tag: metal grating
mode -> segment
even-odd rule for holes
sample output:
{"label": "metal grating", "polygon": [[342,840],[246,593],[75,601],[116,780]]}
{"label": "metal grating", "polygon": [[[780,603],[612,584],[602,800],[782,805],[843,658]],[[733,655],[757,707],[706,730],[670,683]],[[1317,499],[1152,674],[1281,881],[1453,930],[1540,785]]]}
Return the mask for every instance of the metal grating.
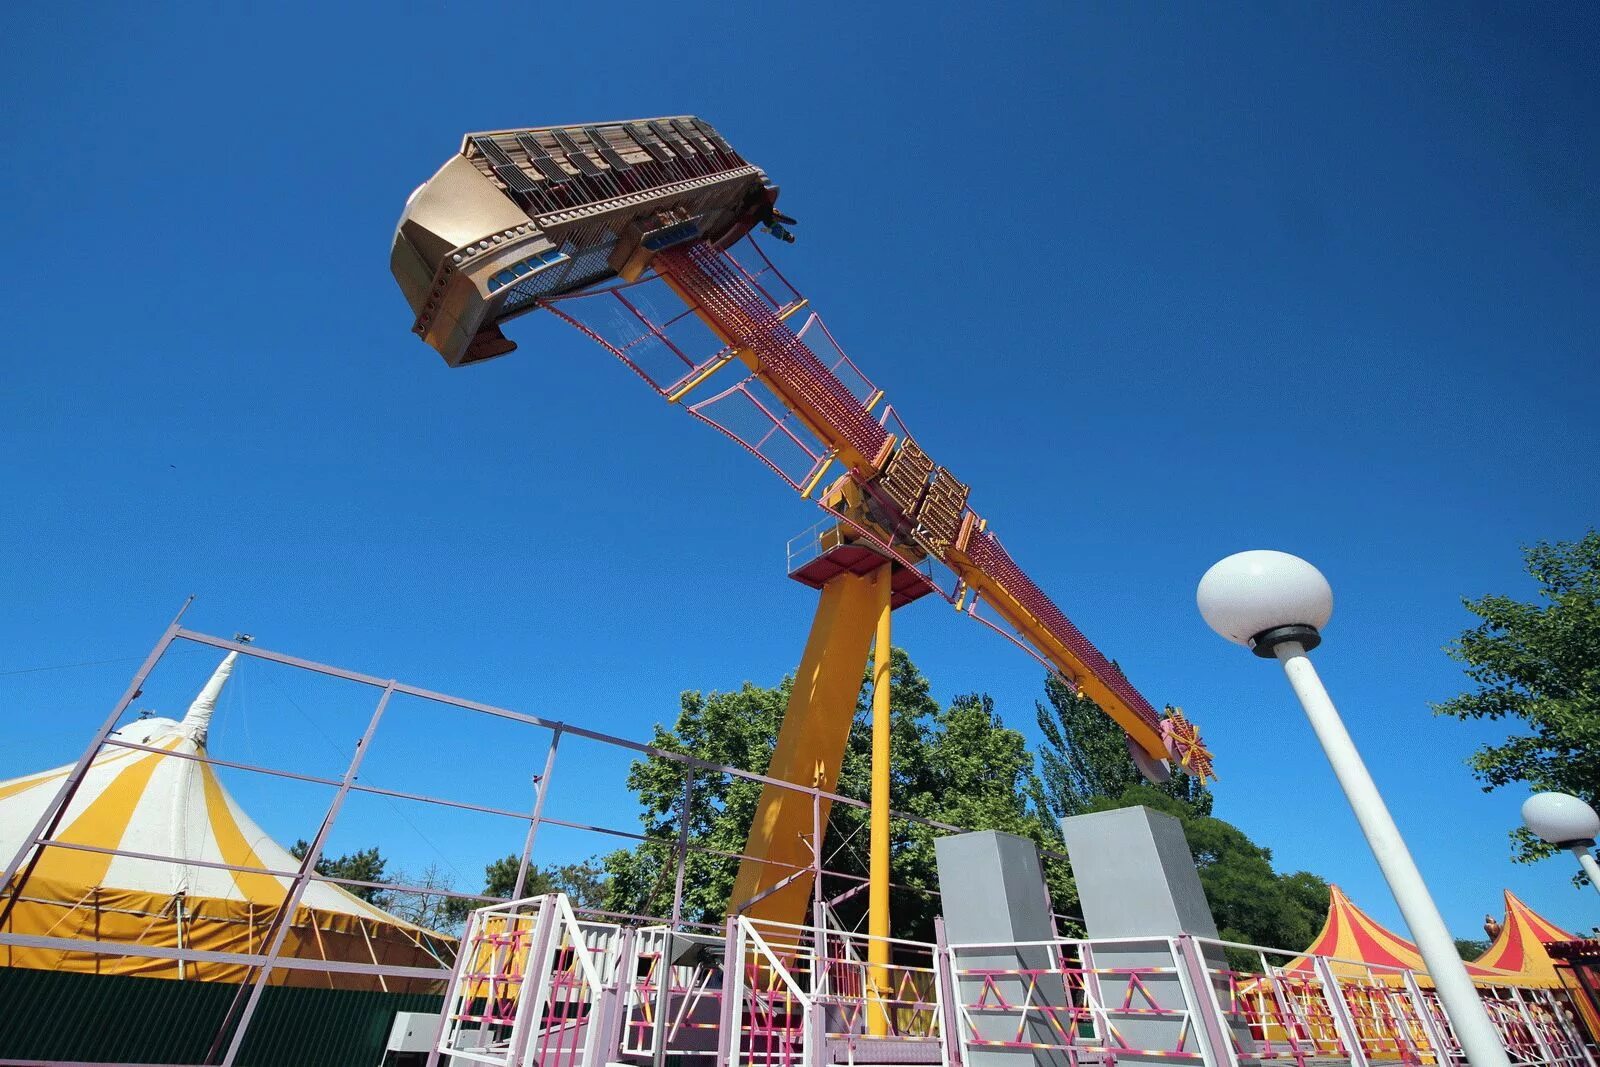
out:
{"label": "metal grating", "polygon": [[918,514],[918,539],[937,556],[942,556],[954,542],[960,529],[970,487],[955,479],[944,467],[937,467]]}
{"label": "metal grating", "polygon": [[701,154],[708,157],[714,154],[711,146],[694,130],[679,119],[672,119],[669,124],[674,131]]}
{"label": "metal grating", "polygon": [[488,138],[473,138],[473,144],[489,163],[496,176],[500,178],[513,193],[528,195],[535,193],[537,188],[530,178],[515,164],[499,145]]}
{"label": "metal grating", "polygon": [[535,273],[523,281],[511,287],[501,313],[502,317],[526,309],[543,297],[556,293],[572,291],[605,279],[614,273],[609,265],[609,258],[617,240],[617,235],[606,230],[598,242],[582,247],[570,242],[562,246],[562,251],[572,258],[564,265]]}
{"label": "metal grating", "polygon": [[612,169],[620,174],[630,171],[632,167],[595,127],[584,127],[584,132],[595,146],[599,155]]}
{"label": "metal grating", "polygon": [[551,132],[560,146],[565,150],[568,162],[577,167],[583,174],[595,178],[606,176],[606,171],[591,160],[585,149],[578,145],[566,130],[558,129]]}
{"label": "metal grating", "polygon": [[518,134],[517,141],[527,153],[532,164],[546,178],[552,182],[559,184],[571,181],[573,177],[564,169],[531,134]]}
{"label": "metal grating", "polygon": [[888,436],[863,405],[792,331],[720,252],[701,241],[663,251],[654,261],[657,271],[674,279],[726,335],[756,353],[766,374],[782,392],[801,401],[863,456],[876,456]]}
{"label": "metal grating", "polygon": [[663,145],[652,139],[644,129],[635,123],[625,124],[625,129],[630,135],[657,163],[666,164],[673,162],[676,158],[674,153]]}
{"label": "metal grating", "polygon": [[711,126],[702,120],[695,118],[690,120],[699,131],[721,152],[735,160],[742,160],[727,141]]}
{"label": "metal grating", "polygon": [[935,464],[909,436],[895,452],[887,464],[878,484],[900,510],[907,520],[914,522]]}

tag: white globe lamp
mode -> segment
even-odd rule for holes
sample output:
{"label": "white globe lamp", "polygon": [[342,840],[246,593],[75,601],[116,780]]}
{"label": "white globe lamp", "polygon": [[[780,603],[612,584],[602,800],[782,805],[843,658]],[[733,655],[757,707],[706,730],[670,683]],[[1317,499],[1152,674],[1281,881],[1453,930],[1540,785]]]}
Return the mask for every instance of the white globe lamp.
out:
{"label": "white globe lamp", "polygon": [[1600,817],[1589,804],[1577,797],[1557,792],[1541,792],[1530,797],[1522,804],[1521,813],[1525,826],[1538,837],[1551,844],[1571,851],[1578,860],[1591,884],[1600,892],[1600,867],[1591,851],[1600,835]]}
{"label": "white globe lamp", "polygon": [[1420,951],[1470,1067],[1510,1067],[1507,1053],[1392,817],[1307,654],[1321,643],[1321,631],[1331,617],[1334,601],[1329,584],[1317,568],[1301,558],[1280,551],[1252,550],[1231,555],[1212,566],[1203,576],[1196,591],[1197,607],[1208,625],[1226,640],[1250,648],[1257,656],[1279,660],[1333,768]]}
{"label": "white globe lamp", "polygon": [[1196,593],[1197,605],[1207,624],[1225,639],[1250,648],[1264,658],[1272,658],[1277,642],[1295,639],[1308,651],[1321,642],[1320,632],[1330,619],[1333,607],[1332,589],[1320,571],[1308,562],[1290,554],[1271,550],[1250,550],[1229,556],[1212,566],[1201,579]]}

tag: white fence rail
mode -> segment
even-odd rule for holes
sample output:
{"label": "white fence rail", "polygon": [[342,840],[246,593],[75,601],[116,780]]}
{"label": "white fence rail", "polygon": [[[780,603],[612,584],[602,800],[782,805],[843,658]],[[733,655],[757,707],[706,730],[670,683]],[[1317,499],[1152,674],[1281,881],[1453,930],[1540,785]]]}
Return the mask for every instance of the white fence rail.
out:
{"label": "white fence rail", "polygon": [[[1327,1064],[1459,1067],[1465,1059],[1425,974],[1191,937],[950,945],[893,940],[882,970],[869,965],[868,937],[845,931],[731,919],[722,938],[578,921],[566,897],[555,894],[482,909],[468,923],[432,1063],[487,1064],[496,1067],[698,1067],[826,1067],[833,1064],[938,1064],[942,1067],[1104,1067],[1193,1062],[1209,1067]],[[1479,992],[1516,1067],[1600,1067],[1565,990],[1483,984]]]}

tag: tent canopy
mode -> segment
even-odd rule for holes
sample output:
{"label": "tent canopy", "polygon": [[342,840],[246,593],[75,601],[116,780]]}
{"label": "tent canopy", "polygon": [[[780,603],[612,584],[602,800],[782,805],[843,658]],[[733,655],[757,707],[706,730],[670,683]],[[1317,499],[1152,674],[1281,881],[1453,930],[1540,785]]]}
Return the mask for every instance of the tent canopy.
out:
{"label": "tent canopy", "polygon": [[1509,891],[1505,889],[1504,898],[1506,917],[1499,934],[1488,950],[1476,961],[1477,965],[1516,974],[1524,985],[1556,987],[1561,984],[1552,959],[1545,947],[1546,943],[1573,940],[1573,935],[1545,920]]}
{"label": "tent canopy", "polygon": [[[297,871],[301,862],[266,834],[225,789],[212,765],[185,756],[202,756],[218,699],[235,666],[237,652],[227,655],[181,719],[145,718],[124,725],[111,736],[158,752],[107,745],[96,755],[57,829],[56,840],[83,848],[47,847],[8,922],[10,932],[69,938],[122,941],[230,952],[259,952],[274,913],[287,898],[292,879],[261,871]],[[436,966],[446,938],[406,922],[332,884],[314,881],[307,885],[285,945],[285,955],[412,966]],[[0,961],[12,965],[177,977],[240,980],[246,968],[229,964],[180,965],[169,959],[105,956],[8,946],[0,951]],[[9,858],[21,845],[73,767],[69,765],[0,783],[0,854]],[[341,985],[364,984],[359,976],[280,971],[283,981]],[[97,848],[142,854],[114,856]],[[207,863],[255,870],[230,870]]]}
{"label": "tent canopy", "polygon": [[[1380,968],[1379,975],[1386,973],[1383,969],[1407,969],[1424,976],[1428,969],[1415,945],[1384,927],[1355,905],[1337,885],[1330,887],[1329,912],[1321,930],[1303,954],[1285,966],[1284,970],[1308,971],[1312,969],[1311,956],[1335,957],[1334,970],[1342,975],[1358,975],[1367,967]],[[1468,973],[1475,979],[1496,982],[1515,981],[1515,973],[1480,963],[1467,963]]]}

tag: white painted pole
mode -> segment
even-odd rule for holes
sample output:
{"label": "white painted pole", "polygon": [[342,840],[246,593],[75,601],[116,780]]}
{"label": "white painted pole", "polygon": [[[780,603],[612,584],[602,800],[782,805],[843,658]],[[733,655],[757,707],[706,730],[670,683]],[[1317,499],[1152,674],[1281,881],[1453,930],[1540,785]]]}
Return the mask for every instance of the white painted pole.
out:
{"label": "white painted pole", "polygon": [[1422,956],[1466,1058],[1473,1067],[1509,1067],[1509,1058],[1419,872],[1372,778],[1305,651],[1298,641],[1281,641],[1274,650],[1334,770]]}
{"label": "white painted pole", "polygon": [[1596,890],[1600,892],[1600,864],[1591,851],[1592,843],[1587,842],[1572,846],[1570,850],[1577,858],[1582,868],[1588,877],[1591,884]]}

